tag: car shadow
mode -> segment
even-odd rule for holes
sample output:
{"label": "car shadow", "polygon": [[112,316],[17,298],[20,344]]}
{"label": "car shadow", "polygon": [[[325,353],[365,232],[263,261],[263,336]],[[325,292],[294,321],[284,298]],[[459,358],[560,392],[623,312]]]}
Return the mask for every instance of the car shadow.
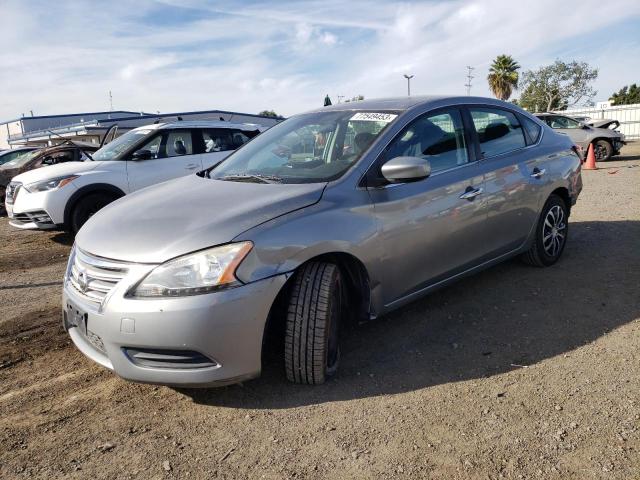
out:
{"label": "car shadow", "polygon": [[277,409],[413,391],[441,384],[488,377],[521,368],[529,368],[549,358],[566,354],[639,317],[640,253],[637,242],[640,237],[640,222],[628,221],[570,223],[570,238],[560,263],[545,269],[529,267],[515,259],[463,280],[386,316],[348,331],[343,337],[341,365],[337,376],[321,386],[294,385],[286,381],[280,352],[269,352],[261,378],[237,385],[214,389],[182,389],[178,390],[200,404],[252,409]]}
{"label": "car shadow", "polygon": [[75,238],[74,235],[71,234],[67,232],[58,232],[51,237],[50,240],[56,243],[67,246],[72,246],[74,242]]}

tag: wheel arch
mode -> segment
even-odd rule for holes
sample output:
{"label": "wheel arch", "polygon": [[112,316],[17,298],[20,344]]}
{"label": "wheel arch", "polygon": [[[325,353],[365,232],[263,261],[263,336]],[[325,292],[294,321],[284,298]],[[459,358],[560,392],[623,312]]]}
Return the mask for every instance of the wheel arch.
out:
{"label": "wheel arch", "polygon": [[570,214],[572,204],[571,197],[568,188],[564,187],[559,187],[554,190],[553,190],[549,196],[554,195],[556,195],[560,197],[564,201],[568,211]]}
{"label": "wheel arch", "polygon": [[71,222],[71,216],[75,207],[78,203],[81,200],[88,195],[96,193],[104,193],[113,196],[114,200],[122,197],[127,194],[119,188],[113,185],[104,183],[97,183],[84,186],[80,188],[71,195],[65,206],[64,213],[64,224],[68,226]]}
{"label": "wheel arch", "polygon": [[345,282],[347,293],[347,311],[355,311],[354,315],[349,316],[349,324],[356,324],[370,319],[371,310],[371,292],[369,272],[363,262],[353,254],[341,251],[328,251],[309,258],[297,265],[295,269],[287,273],[287,279],[273,302],[268,315],[263,334],[263,346],[262,350],[263,364],[266,358],[284,348],[284,332],[287,304],[296,273],[303,267],[311,262],[329,262],[337,265]]}

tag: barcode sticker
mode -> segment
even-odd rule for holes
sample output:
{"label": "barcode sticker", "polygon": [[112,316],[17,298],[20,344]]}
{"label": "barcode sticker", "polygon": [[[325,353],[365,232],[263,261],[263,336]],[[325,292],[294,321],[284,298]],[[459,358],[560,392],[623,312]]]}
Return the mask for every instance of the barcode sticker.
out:
{"label": "barcode sticker", "polygon": [[388,123],[394,120],[397,116],[397,114],[386,113],[380,112],[359,112],[352,116],[349,120],[356,121],[372,121],[383,122]]}

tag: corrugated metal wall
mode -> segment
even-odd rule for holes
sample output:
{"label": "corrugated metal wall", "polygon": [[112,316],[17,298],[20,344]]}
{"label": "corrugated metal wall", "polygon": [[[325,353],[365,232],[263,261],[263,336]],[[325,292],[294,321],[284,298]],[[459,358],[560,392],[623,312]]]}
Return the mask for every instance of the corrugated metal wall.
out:
{"label": "corrugated metal wall", "polygon": [[612,106],[604,108],[591,108],[573,109],[554,112],[556,113],[573,117],[578,116],[584,116],[589,117],[593,120],[602,119],[609,119],[618,120],[621,124],[618,130],[625,134],[626,138],[631,139],[640,139],[640,104]]}

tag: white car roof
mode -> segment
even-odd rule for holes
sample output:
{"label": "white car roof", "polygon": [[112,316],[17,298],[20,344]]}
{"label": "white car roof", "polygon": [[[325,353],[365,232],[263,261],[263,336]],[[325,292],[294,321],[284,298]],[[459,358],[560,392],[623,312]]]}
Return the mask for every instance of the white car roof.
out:
{"label": "white car roof", "polygon": [[234,123],[223,121],[193,120],[195,121],[181,121],[166,123],[156,123],[135,128],[131,131],[158,130],[172,128],[170,129],[189,128],[211,128],[234,129],[245,131],[262,131],[268,128],[261,125],[244,123]]}

